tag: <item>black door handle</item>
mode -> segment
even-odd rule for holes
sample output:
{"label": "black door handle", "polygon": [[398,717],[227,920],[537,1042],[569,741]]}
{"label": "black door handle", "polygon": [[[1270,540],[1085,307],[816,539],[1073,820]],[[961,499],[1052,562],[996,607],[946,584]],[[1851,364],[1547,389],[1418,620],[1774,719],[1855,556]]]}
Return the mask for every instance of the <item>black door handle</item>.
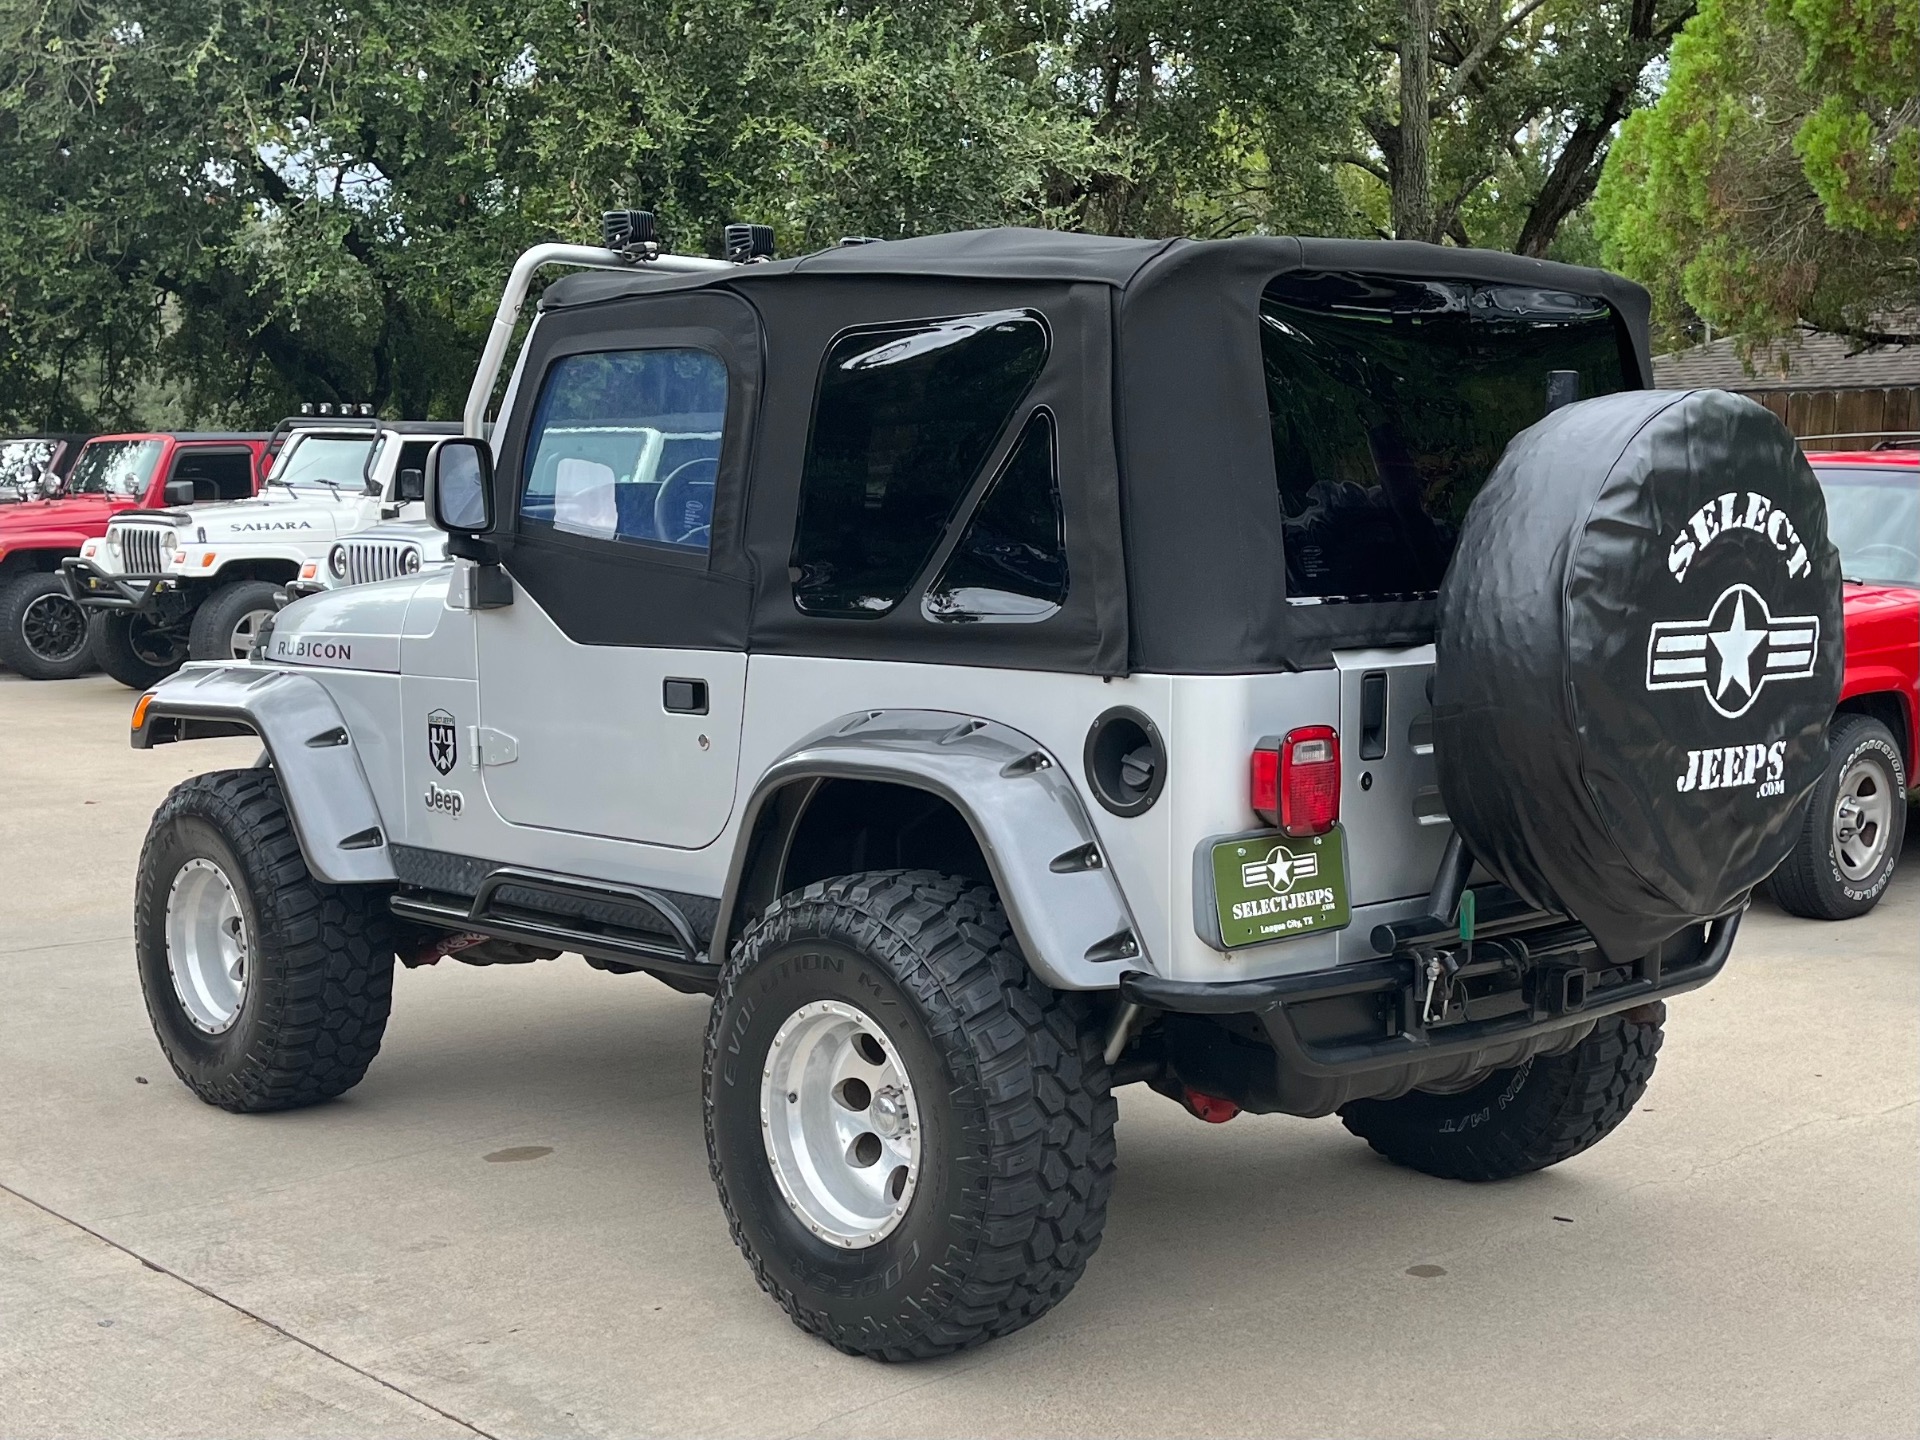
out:
{"label": "black door handle", "polygon": [[663,681],[663,705],[665,710],[671,713],[706,715],[709,710],[709,687],[705,679],[668,678]]}

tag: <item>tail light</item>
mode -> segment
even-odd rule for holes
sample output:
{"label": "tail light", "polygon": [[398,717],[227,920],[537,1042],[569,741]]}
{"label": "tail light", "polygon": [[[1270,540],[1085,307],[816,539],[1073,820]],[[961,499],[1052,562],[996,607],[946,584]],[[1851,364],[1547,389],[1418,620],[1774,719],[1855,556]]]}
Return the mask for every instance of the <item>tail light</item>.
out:
{"label": "tail light", "polygon": [[1330,726],[1311,726],[1294,729],[1281,738],[1265,737],[1251,754],[1250,806],[1264,822],[1298,838],[1327,832],[1339,819],[1340,786],[1338,733]]}

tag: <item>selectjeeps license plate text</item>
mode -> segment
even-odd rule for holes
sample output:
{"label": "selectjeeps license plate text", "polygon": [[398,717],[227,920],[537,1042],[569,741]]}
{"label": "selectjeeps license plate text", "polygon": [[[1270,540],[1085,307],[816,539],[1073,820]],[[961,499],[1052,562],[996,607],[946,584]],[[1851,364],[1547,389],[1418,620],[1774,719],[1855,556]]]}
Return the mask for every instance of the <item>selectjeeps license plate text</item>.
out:
{"label": "selectjeeps license plate text", "polygon": [[1337,825],[1324,835],[1298,839],[1277,835],[1230,840],[1215,845],[1212,855],[1215,892],[1222,939],[1228,949],[1347,926],[1351,918],[1344,864],[1343,832]]}

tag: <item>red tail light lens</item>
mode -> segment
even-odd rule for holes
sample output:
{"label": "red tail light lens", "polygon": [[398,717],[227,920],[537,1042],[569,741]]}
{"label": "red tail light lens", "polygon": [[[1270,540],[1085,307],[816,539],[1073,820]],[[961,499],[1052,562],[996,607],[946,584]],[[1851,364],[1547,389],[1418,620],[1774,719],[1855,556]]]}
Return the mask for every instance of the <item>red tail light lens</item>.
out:
{"label": "red tail light lens", "polygon": [[1262,820],[1295,837],[1326,833],[1338,820],[1340,791],[1339,749],[1337,732],[1330,726],[1310,726],[1289,731],[1284,737],[1264,739],[1252,754],[1250,806]]}

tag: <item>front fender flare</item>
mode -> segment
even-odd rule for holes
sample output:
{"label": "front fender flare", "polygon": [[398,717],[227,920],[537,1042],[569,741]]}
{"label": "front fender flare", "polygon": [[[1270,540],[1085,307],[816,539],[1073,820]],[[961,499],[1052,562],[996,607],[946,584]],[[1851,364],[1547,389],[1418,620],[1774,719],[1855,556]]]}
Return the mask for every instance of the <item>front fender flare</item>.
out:
{"label": "front fender flare", "polygon": [[134,748],[212,735],[254,733],[263,741],[278,778],[308,870],[321,880],[335,885],[397,882],[386,832],[350,733],[332,697],[315,677],[280,668],[238,664],[188,667],[153,686],[135,706]]}
{"label": "front fender flare", "polygon": [[836,721],[791,748],[763,773],[745,807],[710,954],[720,961],[752,916],[739,914],[750,877],[770,866],[777,875],[813,786],[825,779],[885,781],[930,792],[952,804],[974,833],[1024,956],[1038,977],[1055,989],[1115,989],[1123,969],[1153,969],[1140,933],[1071,778],[1055,758],[1030,737],[999,723],[946,712],[890,710],[864,712]]}

